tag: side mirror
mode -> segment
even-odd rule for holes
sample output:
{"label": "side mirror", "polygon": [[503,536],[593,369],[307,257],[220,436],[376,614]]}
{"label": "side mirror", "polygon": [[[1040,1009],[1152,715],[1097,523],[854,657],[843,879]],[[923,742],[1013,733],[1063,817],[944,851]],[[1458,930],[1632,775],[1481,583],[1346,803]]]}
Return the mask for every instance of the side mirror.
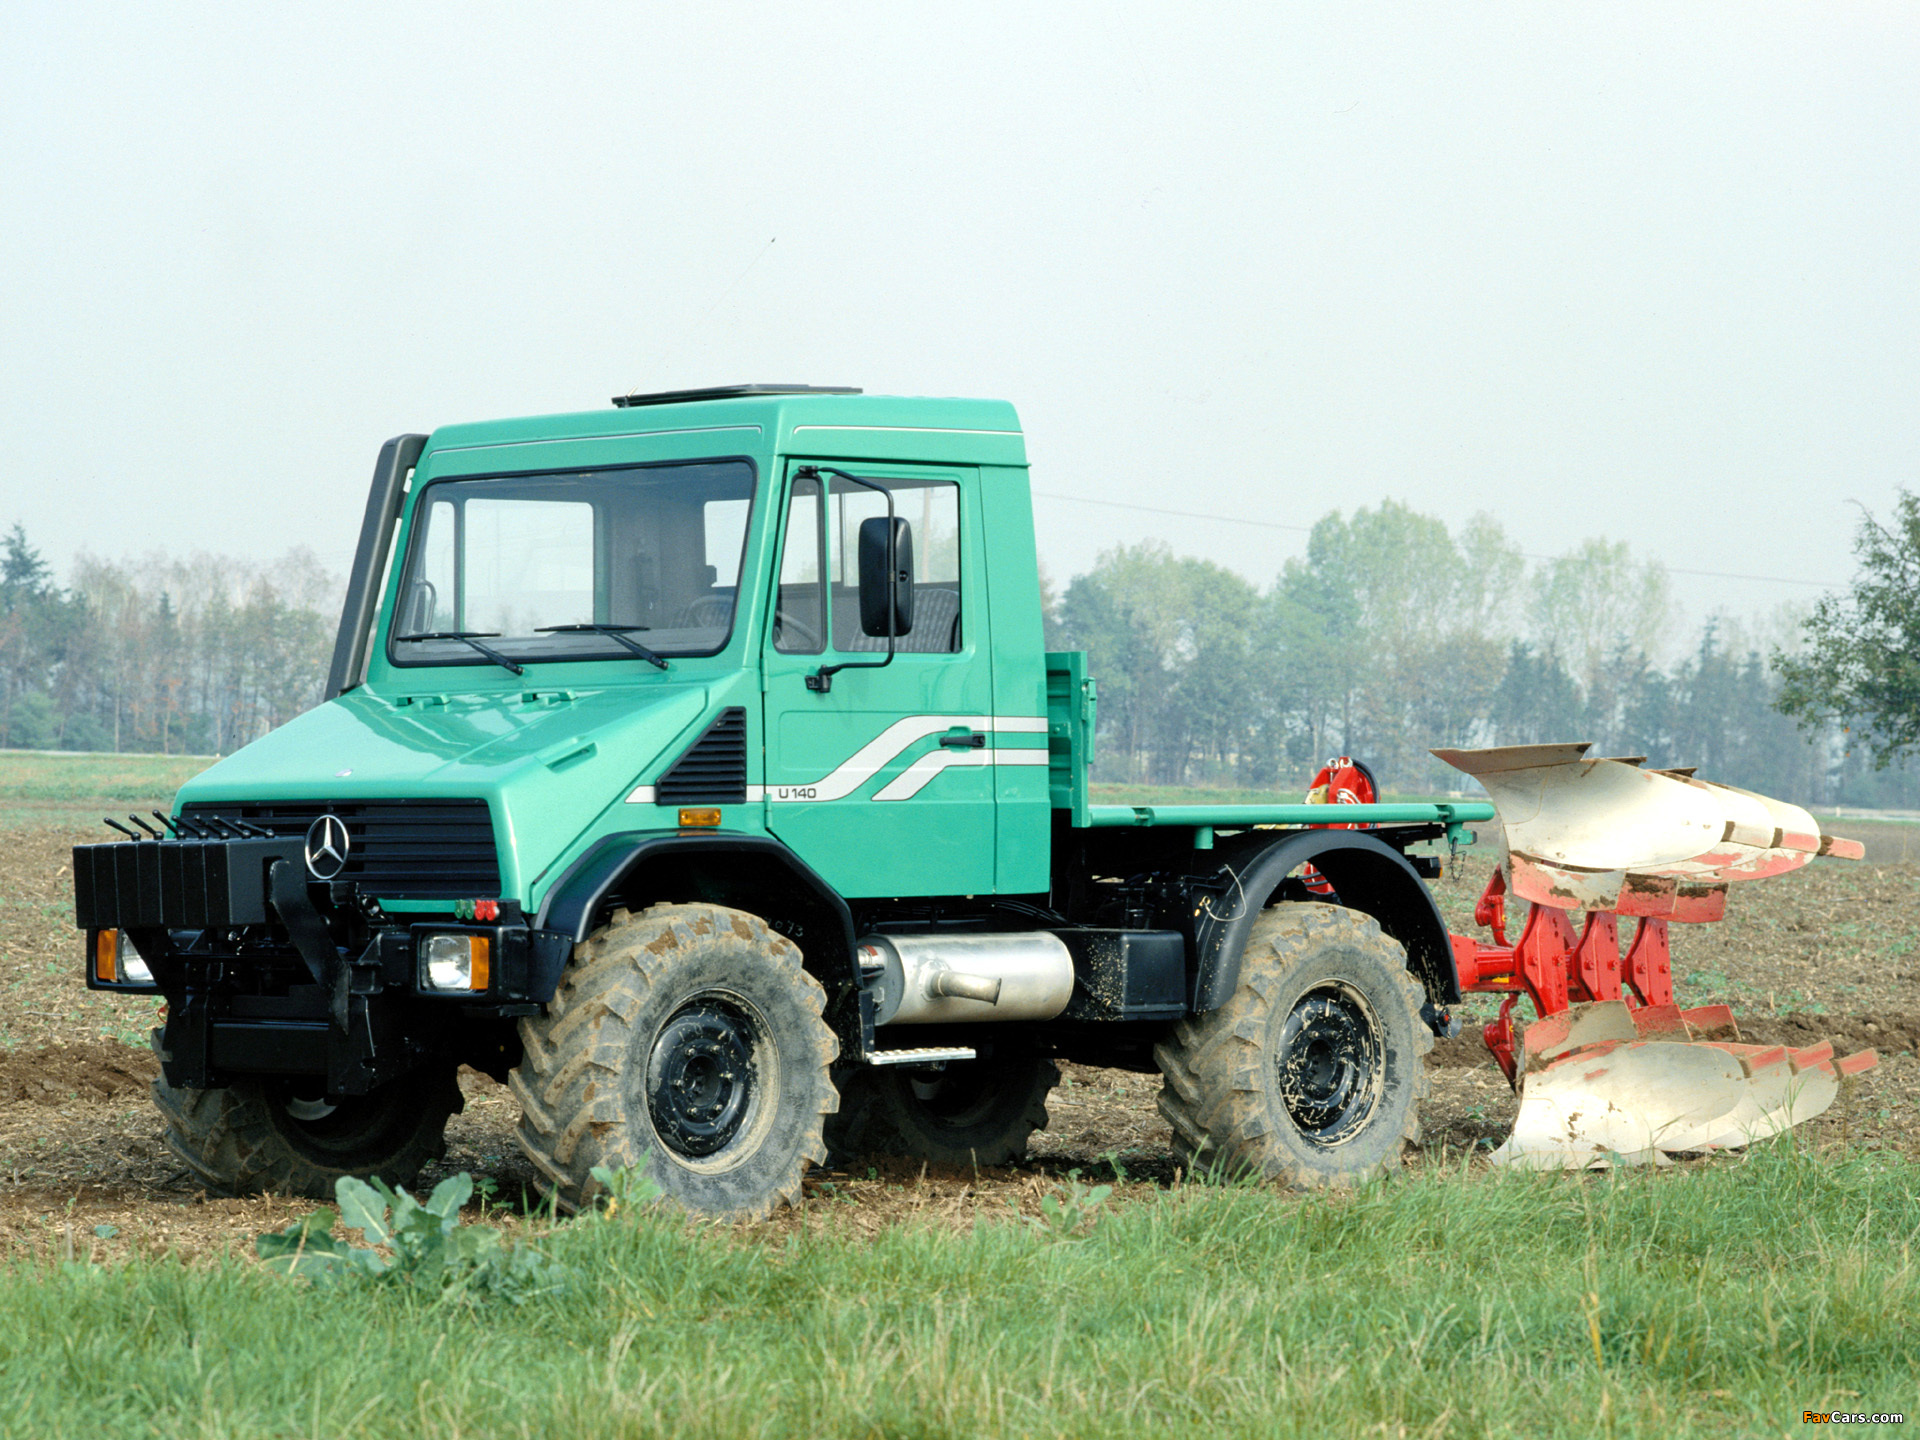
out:
{"label": "side mirror", "polygon": [[[869,636],[905,636],[911,629],[913,606],[913,551],[910,524],[901,518],[874,517],[861,521],[858,533],[859,602],[862,631]],[[889,558],[889,524],[891,528],[892,554]]]}

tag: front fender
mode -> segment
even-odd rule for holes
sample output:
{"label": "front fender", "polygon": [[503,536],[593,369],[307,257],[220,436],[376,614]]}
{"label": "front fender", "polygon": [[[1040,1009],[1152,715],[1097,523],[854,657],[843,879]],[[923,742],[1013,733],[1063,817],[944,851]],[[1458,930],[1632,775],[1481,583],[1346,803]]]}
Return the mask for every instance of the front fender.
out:
{"label": "front fender", "polygon": [[1407,952],[1409,970],[1420,978],[1434,1004],[1452,1004],[1461,998],[1446,925],[1429,890],[1403,854],[1363,831],[1310,829],[1235,851],[1220,870],[1223,893],[1203,906],[1195,925],[1195,967],[1191,1008],[1197,1014],[1220,1007],[1235,993],[1247,934],[1286,876],[1309,862],[1333,885],[1341,904],[1372,916]]}
{"label": "front fender", "polygon": [[[693,833],[623,832],[603,837],[574,862],[546,894],[535,927],[570,934],[578,945],[617,904],[636,910],[650,903],[697,900],[724,905],[760,916],[801,946],[808,969],[825,983],[859,981],[852,915],[844,899],[790,848],[770,836],[721,831]],[[549,1000],[565,962],[550,977],[539,975],[534,999]]]}

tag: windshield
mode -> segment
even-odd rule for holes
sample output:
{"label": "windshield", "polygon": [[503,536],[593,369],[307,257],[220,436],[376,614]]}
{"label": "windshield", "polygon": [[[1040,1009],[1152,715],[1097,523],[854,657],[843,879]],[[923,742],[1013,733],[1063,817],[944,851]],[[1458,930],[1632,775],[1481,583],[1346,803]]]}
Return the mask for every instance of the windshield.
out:
{"label": "windshield", "polygon": [[418,505],[387,654],[396,665],[489,664],[510,661],[618,659],[715,654],[732,631],[755,469],[745,459],[537,475],[443,480],[428,485]]}

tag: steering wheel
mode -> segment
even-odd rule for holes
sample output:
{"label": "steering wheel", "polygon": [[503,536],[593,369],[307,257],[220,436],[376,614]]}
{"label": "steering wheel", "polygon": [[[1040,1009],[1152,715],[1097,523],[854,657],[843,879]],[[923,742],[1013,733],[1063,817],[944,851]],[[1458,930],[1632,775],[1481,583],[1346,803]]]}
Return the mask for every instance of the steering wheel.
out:
{"label": "steering wheel", "polygon": [[701,628],[726,625],[733,613],[734,601],[731,596],[710,595],[697,598],[684,607],[677,622],[680,627]]}
{"label": "steering wheel", "polygon": [[777,647],[784,638],[797,642],[798,648],[817,651],[825,649],[822,637],[813,628],[786,612],[775,610],[772,632]]}

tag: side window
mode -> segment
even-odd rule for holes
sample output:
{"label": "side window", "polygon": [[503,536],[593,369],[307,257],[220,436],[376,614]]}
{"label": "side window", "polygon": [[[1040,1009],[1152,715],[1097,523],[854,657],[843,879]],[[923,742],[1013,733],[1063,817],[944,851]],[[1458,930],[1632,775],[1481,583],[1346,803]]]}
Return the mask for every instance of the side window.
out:
{"label": "side window", "polygon": [[780,574],[773,625],[773,637],[775,649],[787,653],[820,653],[826,631],[822,582],[822,546],[819,479],[801,477],[793,482],[783,535]]}
{"label": "side window", "polygon": [[[914,606],[911,627],[897,640],[897,653],[951,653],[962,648],[959,488],[953,483],[887,479],[896,515],[911,526],[914,568]],[[858,591],[858,537],[861,521],[888,513],[885,495],[835,479],[829,499],[828,535],[833,647],[844,652],[885,652],[886,638],[863,635],[859,622]]]}

